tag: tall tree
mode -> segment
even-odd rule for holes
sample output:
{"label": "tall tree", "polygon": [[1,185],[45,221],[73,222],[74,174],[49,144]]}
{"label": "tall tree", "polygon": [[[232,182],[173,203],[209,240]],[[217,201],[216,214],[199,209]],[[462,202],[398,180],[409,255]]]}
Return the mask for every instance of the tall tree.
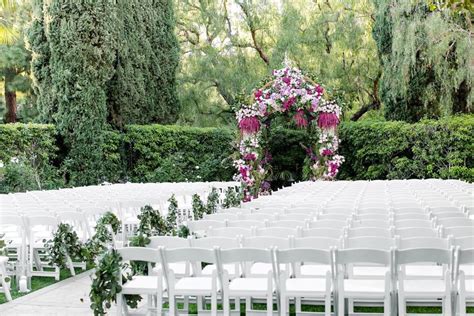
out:
{"label": "tall tree", "polygon": [[175,121],[179,109],[179,105],[176,89],[176,70],[179,60],[179,45],[174,33],[175,23],[172,2],[171,0],[132,0],[128,1],[119,1],[116,8],[117,16],[117,24],[112,27],[117,28],[116,58],[114,62],[115,74],[108,83],[108,94],[109,121],[114,125],[120,127],[126,124],[170,123]]}
{"label": "tall tree", "polygon": [[376,21],[373,30],[383,71],[380,88],[380,94],[385,106],[385,115],[387,119],[415,122],[425,117],[435,118],[448,114],[471,111],[474,98],[472,88],[474,78],[473,59],[471,13],[467,8],[452,6],[456,1],[435,1],[446,5],[434,5],[432,1],[419,0],[415,1],[385,0],[374,0]]}
{"label": "tall tree", "polygon": [[234,122],[232,107],[240,93],[249,94],[253,88],[275,68],[280,68],[286,53],[302,69],[314,74],[320,82],[331,88],[331,94],[344,104],[346,113],[353,112],[363,106],[367,107],[364,112],[380,106],[377,94],[373,92],[378,80],[379,65],[376,61],[376,50],[374,41],[371,36],[372,18],[372,5],[370,0],[320,1],[293,0],[285,1],[221,0],[217,1],[181,0],[176,4],[178,21],[177,28],[183,52],[181,66],[178,77],[180,84],[180,96],[183,108],[180,118],[181,123],[200,125],[220,125]]}
{"label": "tall tree", "polygon": [[[71,1],[65,0],[38,1],[36,13],[42,16],[36,18],[31,30],[33,54],[44,54],[35,58],[33,68],[36,79],[35,83],[42,105],[43,115],[50,115],[50,120],[55,123],[63,138],[67,156],[63,167],[67,170],[66,175],[73,185],[96,183],[100,180],[103,159],[102,154],[103,132],[106,126],[107,109],[105,87],[113,72],[113,62],[115,58],[114,37],[111,26],[115,23],[115,15],[109,11],[109,1],[105,0],[90,1],[86,0]],[[47,41],[48,45],[47,50],[43,41]],[[39,65],[38,61],[48,61]]]}
{"label": "tall tree", "polygon": [[22,37],[23,30],[23,26],[29,11],[29,6],[18,1],[6,0],[0,1],[0,77],[4,82],[4,94],[6,109],[6,113],[4,119],[6,123],[13,123],[17,121],[17,91],[21,91],[26,92],[29,88],[29,68],[30,54],[26,51]]}

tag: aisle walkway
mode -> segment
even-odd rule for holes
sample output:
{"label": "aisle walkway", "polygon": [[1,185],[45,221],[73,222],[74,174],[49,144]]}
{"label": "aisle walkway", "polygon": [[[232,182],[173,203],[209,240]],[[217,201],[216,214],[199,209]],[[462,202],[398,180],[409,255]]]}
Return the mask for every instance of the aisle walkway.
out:
{"label": "aisle walkway", "polygon": [[[89,295],[91,281],[90,277],[91,271],[87,271],[75,277],[68,279],[34,292],[30,294],[17,299],[11,302],[0,305],[0,315],[31,316],[80,316],[88,316],[93,314],[89,307],[90,305]],[[111,315],[115,315],[115,309],[113,309]]]}

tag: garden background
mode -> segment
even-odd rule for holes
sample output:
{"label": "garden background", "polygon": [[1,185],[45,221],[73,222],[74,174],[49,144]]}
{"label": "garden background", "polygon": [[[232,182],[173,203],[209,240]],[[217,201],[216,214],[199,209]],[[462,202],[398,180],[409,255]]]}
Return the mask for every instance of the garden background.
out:
{"label": "garden background", "polygon": [[[440,1],[420,0],[403,4],[396,0],[328,1],[261,1],[135,0],[114,4],[108,1],[3,1],[0,13],[0,112],[6,124],[0,125],[0,192],[9,192],[125,181],[143,182],[217,180],[230,180],[235,171],[232,165],[236,127],[234,108],[257,88],[275,68],[280,68],[285,56],[324,87],[343,108],[343,121],[339,128],[341,141],[340,153],[347,158],[337,179],[456,178],[474,180],[473,151],[474,138],[473,97],[474,51],[472,47],[472,4],[468,1]],[[272,130],[271,149],[273,156],[272,184],[276,187],[301,178],[301,166],[304,159],[304,134],[288,122]]]}

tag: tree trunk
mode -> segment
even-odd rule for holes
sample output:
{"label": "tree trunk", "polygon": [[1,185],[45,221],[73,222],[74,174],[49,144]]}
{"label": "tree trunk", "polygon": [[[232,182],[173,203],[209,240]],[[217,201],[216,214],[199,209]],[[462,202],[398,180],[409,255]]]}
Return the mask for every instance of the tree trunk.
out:
{"label": "tree trunk", "polygon": [[10,84],[13,79],[14,79],[15,73],[14,71],[9,71],[7,70],[5,78],[4,86],[5,100],[6,107],[5,122],[8,123],[15,123],[17,118],[17,108],[16,95],[16,91],[10,89]]}

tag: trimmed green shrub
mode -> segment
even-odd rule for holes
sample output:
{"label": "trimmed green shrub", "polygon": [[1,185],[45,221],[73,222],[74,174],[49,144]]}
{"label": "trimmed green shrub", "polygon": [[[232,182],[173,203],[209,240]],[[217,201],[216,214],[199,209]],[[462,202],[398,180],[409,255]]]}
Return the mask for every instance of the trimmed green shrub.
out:
{"label": "trimmed green shrub", "polygon": [[58,170],[55,166],[55,161],[58,149],[56,142],[57,133],[53,125],[35,124],[0,124],[0,193],[13,192],[17,192],[29,190],[46,189],[56,188],[65,185],[59,175]]}
{"label": "trimmed green shrub", "polygon": [[427,120],[414,124],[402,122],[375,122],[365,121],[353,123],[345,123],[340,126],[339,132],[341,140],[340,153],[346,157],[346,161],[343,165],[339,177],[341,179],[392,179],[415,178],[456,178],[472,182],[474,178],[474,165],[473,161],[474,145],[474,116],[460,116],[436,121]]}
{"label": "trimmed green shrub", "polygon": [[233,139],[232,132],[226,129],[181,127],[180,126],[146,125],[131,125],[126,129],[125,140],[128,165],[128,175],[133,182],[197,181],[230,180],[234,172],[230,158],[233,151],[231,144]]}
{"label": "trimmed green shrub", "polygon": [[[341,139],[340,153],[347,158],[337,178],[355,180],[417,178],[454,178],[474,182],[474,116],[465,115],[437,121],[427,120],[418,123],[367,121],[342,123],[338,131]],[[135,182],[196,181],[230,181],[235,171],[232,165],[233,143],[233,131],[226,129],[200,128],[154,125],[131,125],[122,133],[115,131],[105,131],[103,148],[104,168],[98,180],[113,182],[128,180]],[[5,166],[0,169],[0,192],[11,192],[58,187],[72,184],[63,182],[56,166],[63,166],[64,153],[58,152],[56,140],[57,135],[52,125],[24,124],[0,125],[0,158]],[[271,132],[269,147],[273,156],[272,166],[273,186],[281,186],[302,178],[302,167],[305,154],[299,143],[308,143],[304,132],[276,127]]]}

